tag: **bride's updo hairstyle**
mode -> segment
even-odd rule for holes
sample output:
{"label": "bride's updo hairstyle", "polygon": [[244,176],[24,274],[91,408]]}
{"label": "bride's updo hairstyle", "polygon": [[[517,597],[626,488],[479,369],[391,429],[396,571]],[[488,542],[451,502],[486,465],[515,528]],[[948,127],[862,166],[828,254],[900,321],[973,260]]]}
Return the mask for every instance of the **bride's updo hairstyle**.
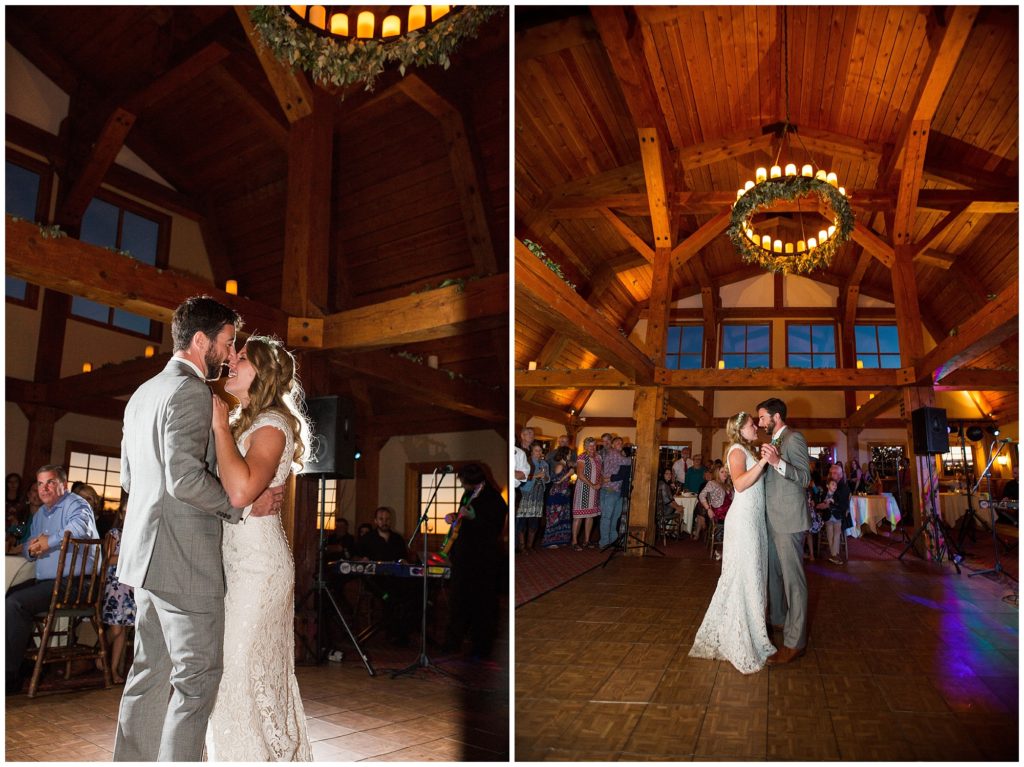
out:
{"label": "bride's updo hairstyle", "polygon": [[236,439],[249,427],[260,413],[268,409],[275,410],[284,416],[291,424],[294,440],[294,450],[292,461],[296,471],[301,470],[310,442],[310,431],[308,421],[304,414],[304,394],[296,373],[296,361],[278,338],[254,335],[249,337],[245,345],[248,359],[256,371],[249,389],[249,403],[244,407],[236,410],[232,418],[232,433]]}
{"label": "bride's updo hairstyle", "polygon": [[739,444],[756,455],[755,445],[742,436],[741,431],[748,418],[752,418],[752,416],[744,411],[741,411],[728,419],[726,426],[726,433],[728,442],[723,459],[727,466],[728,459],[727,458],[729,450],[734,444]]}

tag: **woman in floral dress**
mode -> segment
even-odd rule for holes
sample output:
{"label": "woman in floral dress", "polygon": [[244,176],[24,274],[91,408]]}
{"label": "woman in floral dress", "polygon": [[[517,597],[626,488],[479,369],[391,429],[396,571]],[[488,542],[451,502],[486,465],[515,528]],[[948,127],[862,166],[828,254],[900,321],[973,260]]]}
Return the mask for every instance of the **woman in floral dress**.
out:
{"label": "woman in floral dress", "polygon": [[520,486],[521,494],[520,502],[516,511],[516,519],[517,553],[529,554],[533,548],[540,521],[544,513],[544,502],[549,470],[547,462],[543,456],[541,442],[534,441],[530,447],[531,477]]}
{"label": "woman in floral dress", "polygon": [[119,684],[124,682],[124,674],[121,670],[125,653],[127,628],[135,625],[136,606],[132,587],[119,582],[116,574],[116,570],[121,540],[121,527],[124,517],[119,515],[117,523],[107,534],[106,538],[108,570],[101,619],[108,627],[107,633],[110,640],[110,664],[114,682]]}
{"label": "woman in floral dress", "polygon": [[[576,466],[577,477],[573,504],[572,541],[574,550],[579,551],[586,547],[595,547],[590,542],[593,520],[600,515],[599,494],[602,477],[601,459],[596,450],[596,441],[592,436],[584,439],[584,451],[579,455]],[[578,541],[581,522],[583,522],[584,532],[582,540]]]}
{"label": "woman in floral dress", "polygon": [[542,543],[544,548],[557,548],[571,543],[572,493],[571,479],[572,467],[570,463],[571,452],[569,447],[561,447],[554,453],[551,470],[551,483],[545,508],[546,525]]}

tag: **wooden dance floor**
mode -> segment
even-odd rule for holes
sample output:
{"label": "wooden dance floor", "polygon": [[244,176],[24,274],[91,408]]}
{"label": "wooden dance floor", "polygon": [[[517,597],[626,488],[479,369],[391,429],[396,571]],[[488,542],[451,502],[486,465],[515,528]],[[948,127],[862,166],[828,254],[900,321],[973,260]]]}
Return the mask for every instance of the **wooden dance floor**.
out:
{"label": "wooden dance floor", "polygon": [[853,560],[841,567],[821,561],[808,564],[811,624],[807,655],[793,663],[744,677],[728,663],[686,657],[721,570],[700,544],[682,541],[669,543],[670,557],[616,558],[604,569],[598,568],[516,610],[515,693],[516,699],[515,752],[517,760],[997,760],[1018,761],[1018,612],[1015,580],[956,575],[951,564],[933,565],[908,554],[903,561]]}

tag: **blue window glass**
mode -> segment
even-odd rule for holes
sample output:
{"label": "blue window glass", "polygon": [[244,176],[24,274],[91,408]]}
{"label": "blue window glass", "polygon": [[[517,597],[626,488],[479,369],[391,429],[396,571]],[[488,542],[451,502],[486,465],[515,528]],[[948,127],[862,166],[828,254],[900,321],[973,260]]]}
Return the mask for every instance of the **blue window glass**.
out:
{"label": "blue window glass", "polygon": [[27,283],[21,279],[10,277],[6,277],[6,297],[12,298],[18,300],[25,301],[27,292]]}
{"label": "blue window glass", "polygon": [[703,326],[695,324],[687,325],[672,325],[668,328],[666,354],[666,367],[670,369],[698,369],[702,367],[703,345]]}
{"label": "blue window glass", "polygon": [[769,324],[722,325],[722,359],[727,369],[746,368],[770,368],[771,328]]}
{"label": "blue window glass", "polygon": [[[808,354],[811,350],[811,337],[809,325],[790,325],[788,328],[788,349],[791,354]],[[797,366],[791,364],[790,366]]]}
{"label": "blue window glass", "polygon": [[118,225],[120,214],[119,208],[102,200],[94,198],[90,203],[82,219],[80,240],[102,247],[115,248],[118,244]]}
{"label": "blue window glass", "polygon": [[795,368],[812,368],[812,358],[810,354],[795,354],[791,352],[788,357],[788,367]]}
{"label": "blue window glass", "polygon": [[895,325],[877,325],[878,341],[878,348],[881,353],[892,353],[899,354],[898,330]]}
{"label": "blue window glass", "polygon": [[901,361],[899,349],[898,328],[894,325],[856,325],[855,330],[855,347],[857,360],[865,368],[877,368],[896,369],[901,367]]}
{"label": "blue window glass", "polygon": [[830,325],[811,325],[812,341],[812,347],[814,352],[829,353],[835,353],[836,349],[835,342],[835,331],[834,326]]}
{"label": "blue window glass", "polygon": [[133,258],[152,266],[156,264],[159,235],[159,225],[155,222],[125,210],[121,242],[121,249],[129,252]]}
{"label": "blue window glass", "polygon": [[836,350],[835,327],[830,324],[809,324],[788,324],[787,329],[787,366],[795,368],[836,368]]}
{"label": "blue window glass", "polygon": [[72,298],[72,314],[76,316],[106,324],[109,320],[109,316],[110,308],[104,305],[94,301],[76,296]]}
{"label": "blue window glass", "polygon": [[[11,162],[6,162],[5,181],[5,213],[35,222],[41,183],[41,175]],[[6,297],[22,301],[26,300],[28,287],[26,281],[13,277],[6,277]]]}

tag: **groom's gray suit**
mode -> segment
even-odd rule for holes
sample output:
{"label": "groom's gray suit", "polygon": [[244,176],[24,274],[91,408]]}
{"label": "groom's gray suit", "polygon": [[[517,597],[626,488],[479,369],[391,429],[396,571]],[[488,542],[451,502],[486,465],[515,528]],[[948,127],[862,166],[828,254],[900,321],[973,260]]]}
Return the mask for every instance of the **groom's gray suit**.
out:
{"label": "groom's gray suit", "polygon": [[808,450],[805,439],[801,433],[787,427],[782,431],[779,453],[785,465],[784,474],[770,464],[766,470],[766,509],[769,538],[769,607],[771,624],[784,626],[784,643],[786,647],[801,650],[806,646],[807,586],[803,563],[803,539],[809,524],[806,489],[810,479]]}
{"label": "groom's gray suit", "polygon": [[129,497],[117,570],[120,582],[134,586],[137,605],[135,657],[122,697],[114,754],[115,761],[201,761],[206,728],[221,677],[225,586],[221,552],[222,520],[237,522],[242,511],[232,507],[214,473],[216,459],[211,430],[211,390],[188,363],[174,356],[161,373],[140,386],[126,407],[122,443],[121,483]]}

